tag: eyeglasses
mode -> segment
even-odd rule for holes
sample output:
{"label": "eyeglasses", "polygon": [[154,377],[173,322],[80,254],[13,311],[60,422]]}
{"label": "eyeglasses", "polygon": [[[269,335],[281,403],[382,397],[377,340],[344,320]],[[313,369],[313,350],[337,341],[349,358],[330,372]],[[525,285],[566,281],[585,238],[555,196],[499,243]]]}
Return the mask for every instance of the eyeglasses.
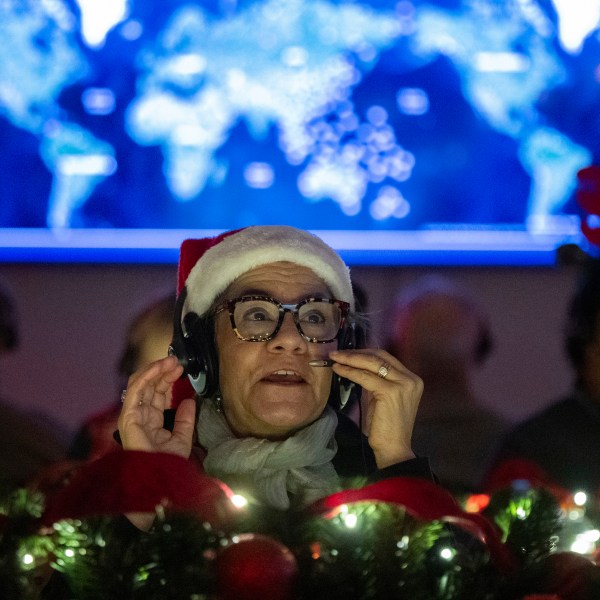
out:
{"label": "eyeglasses", "polygon": [[349,303],[334,299],[311,297],[303,300],[297,304],[283,304],[267,296],[249,295],[226,301],[216,309],[215,314],[224,310],[228,310],[232,328],[239,339],[254,342],[267,341],[273,338],[278,332],[283,322],[286,312],[291,312],[296,327],[301,336],[311,343],[326,343],[334,341],[343,325],[349,309]]}

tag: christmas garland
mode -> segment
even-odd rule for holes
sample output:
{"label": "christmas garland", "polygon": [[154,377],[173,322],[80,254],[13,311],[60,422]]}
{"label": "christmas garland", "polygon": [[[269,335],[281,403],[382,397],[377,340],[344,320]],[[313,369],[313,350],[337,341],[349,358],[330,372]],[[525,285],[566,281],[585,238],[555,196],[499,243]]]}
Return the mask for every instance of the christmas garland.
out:
{"label": "christmas garland", "polygon": [[[349,488],[300,511],[278,512],[250,501],[244,506],[241,497],[219,481],[200,474],[190,462],[170,455],[136,452],[118,452],[81,468],[66,487],[48,493],[23,488],[6,493],[0,507],[0,585],[3,600],[37,599],[45,588],[47,597],[86,600],[142,599],[247,600],[387,600],[391,598],[418,600],[591,600],[600,598],[600,569],[593,554],[598,535],[596,510],[564,493],[519,479],[491,494],[458,499],[433,482],[408,478],[390,479],[366,486]],[[156,516],[151,532],[140,532],[122,514],[152,511]],[[585,556],[568,550],[577,535],[589,538]]]}

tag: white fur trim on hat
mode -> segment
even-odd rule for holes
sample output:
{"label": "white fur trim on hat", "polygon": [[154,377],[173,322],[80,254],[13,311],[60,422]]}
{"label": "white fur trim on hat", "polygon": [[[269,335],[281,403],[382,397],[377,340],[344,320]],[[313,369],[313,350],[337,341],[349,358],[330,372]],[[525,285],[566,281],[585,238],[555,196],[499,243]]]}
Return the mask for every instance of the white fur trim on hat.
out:
{"label": "white fur trim on hat", "polygon": [[318,237],[308,232],[289,226],[250,226],[226,237],[216,245],[208,249],[192,268],[186,280],[187,296],[183,313],[193,312],[201,316],[210,308],[216,298],[235,280],[243,274],[259,266],[280,261],[287,261],[309,268],[324,281],[335,298],[349,303],[354,311],[354,300],[349,269],[336,252]]}

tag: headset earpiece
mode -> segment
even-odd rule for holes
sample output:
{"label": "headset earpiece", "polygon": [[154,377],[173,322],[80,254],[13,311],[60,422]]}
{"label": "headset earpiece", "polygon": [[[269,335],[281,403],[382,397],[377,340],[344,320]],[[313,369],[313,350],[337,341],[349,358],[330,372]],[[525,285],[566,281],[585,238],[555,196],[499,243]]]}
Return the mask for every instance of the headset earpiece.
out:
{"label": "headset earpiece", "polygon": [[187,292],[185,286],[177,300],[174,315],[174,324],[173,337],[169,351],[170,355],[175,355],[184,369],[183,375],[188,377],[196,393],[202,396],[210,396],[218,390],[218,370],[214,347],[213,323],[212,319],[200,317],[194,313],[188,313],[182,320],[182,314]]}
{"label": "headset earpiece", "polygon": [[[328,402],[334,409],[339,410],[343,409],[346,405],[351,404],[356,400],[359,400],[362,393],[362,388],[358,385],[351,381],[338,375],[334,374],[332,380],[332,385],[330,395]],[[366,333],[363,327],[353,320],[349,320],[343,327],[338,336],[338,349],[345,350],[363,348],[366,346]]]}

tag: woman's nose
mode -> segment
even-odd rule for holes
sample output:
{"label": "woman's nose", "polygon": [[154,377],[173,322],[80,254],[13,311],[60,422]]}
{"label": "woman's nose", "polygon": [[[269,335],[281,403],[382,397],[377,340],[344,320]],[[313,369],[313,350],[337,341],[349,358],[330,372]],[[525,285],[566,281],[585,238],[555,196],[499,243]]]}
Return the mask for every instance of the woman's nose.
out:
{"label": "woman's nose", "polygon": [[292,313],[286,312],[284,315],[283,321],[278,332],[269,342],[273,347],[291,349],[301,348],[305,347],[306,342],[299,332],[294,321]]}

